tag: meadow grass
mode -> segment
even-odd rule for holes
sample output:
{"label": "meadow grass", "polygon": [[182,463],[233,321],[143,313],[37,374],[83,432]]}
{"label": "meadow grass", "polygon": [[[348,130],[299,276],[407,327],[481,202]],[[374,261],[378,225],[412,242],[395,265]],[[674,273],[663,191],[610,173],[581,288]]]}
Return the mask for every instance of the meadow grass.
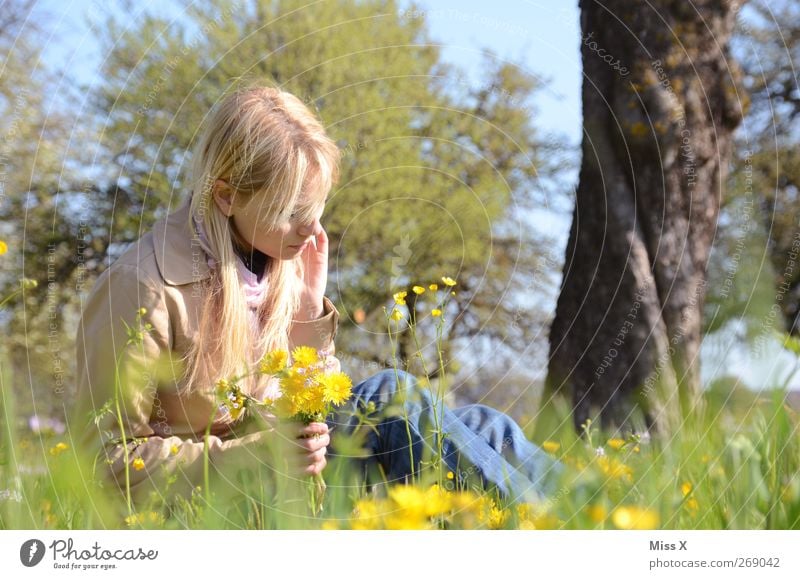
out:
{"label": "meadow grass", "polygon": [[[102,477],[93,457],[70,444],[69,428],[66,436],[48,428],[31,429],[18,410],[19,403],[7,360],[0,355],[0,529],[86,529],[107,528],[212,529],[796,529],[800,528],[800,443],[797,412],[786,403],[786,389],[778,388],[754,397],[754,402],[743,408],[709,396],[699,410],[672,433],[651,438],[631,434],[627,439],[613,438],[588,421],[580,435],[572,430],[567,409],[554,405],[555,423],[564,425],[540,446],[565,465],[554,491],[537,504],[512,504],[473,481],[462,482],[447,469],[441,457],[443,433],[432,432],[434,453],[423,458],[424,472],[415,473],[409,485],[374,484],[378,475],[365,479],[354,462],[334,460],[324,472],[327,485],[323,510],[309,509],[306,481],[282,475],[285,460],[274,448],[264,447],[265,459],[238,473],[233,484],[209,473],[206,460],[203,481],[187,496],[169,494],[179,474],[168,476],[163,490],[133,506],[129,488],[118,489]],[[363,426],[352,436],[337,437],[337,453],[364,458],[363,433],[375,424],[365,414],[358,417]],[[391,344],[405,318],[396,308],[386,314]],[[421,382],[436,402],[443,400],[442,379],[433,385],[426,373]],[[445,320],[446,300],[433,309],[438,341]],[[394,294],[396,305],[405,305],[405,293]],[[439,371],[444,376],[444,364],[437,340]],[[115,401],[106,406],[119,417]],[[434,418],[433,431],[441,423]]]}

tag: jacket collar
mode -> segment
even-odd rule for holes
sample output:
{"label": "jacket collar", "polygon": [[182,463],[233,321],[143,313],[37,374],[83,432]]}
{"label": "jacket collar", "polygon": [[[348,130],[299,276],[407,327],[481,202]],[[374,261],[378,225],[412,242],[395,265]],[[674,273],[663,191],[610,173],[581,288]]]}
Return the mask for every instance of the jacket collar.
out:
{"label": "jacket collar", "polygon": [[162,277],[168,285],[182,285],[200,281],[209,277],[211,272],[207,262],[207,256],[194,234],[190,211],[191,196],[176,211],[160,219],[153,225],[153,237],[156,261]]}

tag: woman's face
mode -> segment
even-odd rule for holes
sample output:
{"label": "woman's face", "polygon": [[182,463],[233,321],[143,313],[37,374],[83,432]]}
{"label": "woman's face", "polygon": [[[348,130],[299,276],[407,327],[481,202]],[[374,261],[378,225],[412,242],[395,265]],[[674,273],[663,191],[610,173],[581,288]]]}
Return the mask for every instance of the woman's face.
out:
{"label": "woman's face", "polygon": [[278,228],[270,231],[265,229],[260,223],[260,215],[258,203],[252,203],[246,208],[231,204],[231,190],[224,181],[218,181],[214,194],[215,201],[219,209],[226,215],[233,215],[233,222],[241,238],[250,246],[275,259],[287,260],[293,259],[301,254],[305,248],[304,244],[308,243],[323,231],[320,222],[322,211],[321,209],[311,222],[303,222],[292,216],[289,221]]}

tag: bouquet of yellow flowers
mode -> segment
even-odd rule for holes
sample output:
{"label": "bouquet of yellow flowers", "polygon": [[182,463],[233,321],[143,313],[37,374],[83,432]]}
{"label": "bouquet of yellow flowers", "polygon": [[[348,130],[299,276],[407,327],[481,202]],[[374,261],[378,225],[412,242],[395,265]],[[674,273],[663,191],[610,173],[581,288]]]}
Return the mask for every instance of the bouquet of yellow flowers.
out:
{"label": "bouquet of yellow flowers", "polygon": [[[279,395],[273,398],[269,397],[259,400],[243,392],[237,382],[244,376],[230,380],[220,380],[217,384],[217,394],[221,407],[228,411],[235,421],[246,408],[259,407],[267,408],[278,417],[304,423],[323,422],[333,408],[346,402],[351,396],[352,382],[349,376],[342,372],[332,372],[326,364],[325,356],[311,346],[298,346],[291,352],[291,364],[287,350],[274,350],[265,355],[260,362],[256,374],[277,377],[279,385]],[[322,501],[326,487],[322,474],[316,474],[312,482],[310,496],[312,512],[317,515],[322,509]]]}

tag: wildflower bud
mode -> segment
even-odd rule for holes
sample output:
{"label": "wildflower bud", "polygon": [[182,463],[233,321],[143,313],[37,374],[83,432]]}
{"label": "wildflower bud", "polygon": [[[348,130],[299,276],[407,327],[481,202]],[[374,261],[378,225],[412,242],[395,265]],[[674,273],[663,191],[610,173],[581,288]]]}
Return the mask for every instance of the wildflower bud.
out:
{"label": "wildflower bud", "polygon": [[36,280],[28,278],[23,278],[21,281],[22,288],[27,290],[36,288],[38,286],[38,282]]}
{"label": "wildflower bud", "polygon": [[137,310],[138,315],[140,316],[144,316],[147,312],[146,308],[142,307]]}

